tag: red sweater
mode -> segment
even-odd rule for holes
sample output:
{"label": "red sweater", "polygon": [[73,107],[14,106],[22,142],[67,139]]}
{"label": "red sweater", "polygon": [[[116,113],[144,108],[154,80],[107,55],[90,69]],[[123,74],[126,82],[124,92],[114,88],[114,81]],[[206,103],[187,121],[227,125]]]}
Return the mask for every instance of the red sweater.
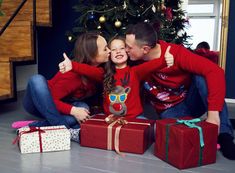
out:
{"label": "red sweater", "polygon": [[94,83],[90,81],[85,84],[82,80],[80,75],[71,71],[63,74],[59,72],[50,80],[48,80],[48,85],[56,107],[60,113],[64,114],[69,115],[72,107],[73,106],[61,100],[68,98],[74,98],[81,99],[88,96],[92,95],[96,90],[95,84]]}
{"label": "red sweater", "polygon": [[212,62],[207,59],[193,53],[188,50],[182,46],[174,44],[167,43],[163,41],[160,41],[161,49],[161,55],[164,56],[167,46],[171,45],[170,53],[174,55],[174,65],[171,67],[162,69],[154,73],[148,81],[150,85],[149,91],[156,96],[151,99],[157,111],[161,112],[171,107],[184,100],[187,92],[189,88],[191,81],[191,74],[197,74],[205,77],[207,83],[208,93],[208,110],[215,111],[221,111],[224,103],[225,91],[225,82],[224,71],[218,66]]}
{"label": "red sweater", "polygon": [[[140,65],[132,67],[128,66],[122,69],[116,69],[116,72],[114,76],[115,81],[115,89],[111,93],[104,96],[104,110],[106,115],[112,114],[124,116],[131,118],[135,117],[142,113],[143,113],[143,108],[141,103],[140,94],[140,82],[144,80],[148,75],[157,70],[161,68],[166,67],[166,65],[164,57],[162,57],[152,61],[146,62]],[[86,75],[90,78],[91,77],[95,78],[102,82],[104,71],[100,68],[89,66],[85,64],[80,64],[73,61],[73,70],[79,73],[79,74]]]}
{"label": "red sweater", "polygon": [[199,55],[207,58],[213,62],[217,64],[218,64],[219,60],[219,52],[217,51],[211,51],[207,49],[201,48],[194,51],[194,52]]}

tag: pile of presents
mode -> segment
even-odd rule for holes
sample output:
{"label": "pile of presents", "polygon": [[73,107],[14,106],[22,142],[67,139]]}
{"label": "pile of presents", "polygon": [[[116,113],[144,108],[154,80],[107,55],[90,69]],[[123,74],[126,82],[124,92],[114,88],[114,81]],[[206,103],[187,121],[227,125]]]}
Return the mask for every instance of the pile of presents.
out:
{"label": "pile of presents", "polygon": [[[179,169],[183,169],[188,168],[215,163],[216,159],[217,143],[218,126],[206,122],[199,119],[191,119],[189,116],[182,119],[165,119],[153,121],[154,120],[134,119],[128,119],[117,117],[106,117],[102,115],[96,115],[96,116],[81,124],[80,137],[80,146],[97,148],[110,150],[114,150],[121,155],[125,152],[140,154],[143,154],[155,140],[154,149],[154,155]],[[49,151],[70,150],[70,131],[63,126],[54,126],[50,127],[43,127],[39,128],[31,127],[20,128],[16,141],[18,142],[21,152],[22,153],[45,152]]]}

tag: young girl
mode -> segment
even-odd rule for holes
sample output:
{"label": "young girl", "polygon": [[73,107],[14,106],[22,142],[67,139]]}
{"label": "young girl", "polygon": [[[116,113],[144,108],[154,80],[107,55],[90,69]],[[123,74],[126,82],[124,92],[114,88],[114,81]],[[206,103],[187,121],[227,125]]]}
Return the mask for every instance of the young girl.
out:
{"label": "young girl", "polygon": [[[72,71],[69,72],[64,74],[59,72],[50,80],[47,81],[43,76],[38,74],[33,76],[29,79],[28,84],[23,102],[23,105],[26,111],[33,115],[34,115],[43,119],[42,121],[21,121],[13,123],[13,127],[17,128],[28,125],[31,126],[39,126],[64,125],[68,128],[76,129],[80,127],[80,122],[86,121],[89,117],[89,108],[87,104],[79,101],[94,94],[96,90],[96,86],[95,81],[88,78]],[[74,60],[80,63],[84,63],[88,64],[92,66],[97,66],[107,61],[110,54],[110,51],[104,38],[96,33],[88,33],[90,32],[80,35],[75,44],[74,53]]]}
{"label": "young girl", "polygon": [[99,68],[88,66],[89,65],[74,62],[72,63],[66,56],[64,61],[59,64],[60,70],[63,73],[72,69],[72,71],[77,72],[80,74],[95,78],[101,82],[104,75],[103,84],[104,82],[104,110],[106,115],[112,114],[122,116],[133,118],[142,115],[143,109],[141,102],[140,95],[140,83],[146,76],[155,71],[162,68],[166,67],[164,56],[142,64],[137,66],[131,67],[127,65],[128,56],[125,50],[125,43],[124,39],[118,37],[111,40],[109,45],[111,52],[111,61],[108,62],[105,69],[105,75],[103,70]]}

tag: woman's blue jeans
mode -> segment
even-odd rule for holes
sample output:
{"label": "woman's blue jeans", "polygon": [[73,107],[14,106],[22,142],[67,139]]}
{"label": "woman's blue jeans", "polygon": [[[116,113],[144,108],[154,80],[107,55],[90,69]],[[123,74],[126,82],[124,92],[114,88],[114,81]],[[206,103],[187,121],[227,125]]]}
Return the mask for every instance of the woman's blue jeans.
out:
{"label": "woman's blue jeans", "polygon": [[[160,115],[161,118],[165,118],[176,117],[176,118],[184,116],[192,116],[196,118],[201,116],[206,112],[208,111],[208,107],[207,98],[208,94],[207,85],[205,80],[202,76],[194,75],[192,79],[192,83],[186,98],[184,101],[177,105],[164,111]],[[233,136],[233,130],[229,117],[226,103],[225,102],[222,111],[219,113],[220,117],[220,133],[228,133]]]}
{"label": "woman's blue jeans", "polygon": [[[69,115],[63,115],[59,113],[55,105],[49,89],[48,86],[47,80],[41,75],[38,74],[33,76],[29,79],[28,84],[26,90],[25,96],[23,100],[23,105],[26,111],[34,116],[42,118],[42,121],[36,121],[28,125],[31,126],[38,126],[36,127],[47,126],[64,125],[68,128],[79,128],[80,126],[76,119],[73,116]],[[88,109],[89,109],[88,105],[85,103],[76,101],[72,103],[71,104],[78,107],[84,107]]]}

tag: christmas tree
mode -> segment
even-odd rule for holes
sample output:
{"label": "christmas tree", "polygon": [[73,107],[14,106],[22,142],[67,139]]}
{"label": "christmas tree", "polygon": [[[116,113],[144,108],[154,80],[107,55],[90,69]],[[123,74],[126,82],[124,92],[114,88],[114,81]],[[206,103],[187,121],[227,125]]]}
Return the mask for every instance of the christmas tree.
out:
{"label": "christmas tree", "polygon": [[75,22],[75,26],[69,33],[67,31],[68,39],[72,41],[81,33],[87,31],[99,31],[108,39],[116,35],[123,35],[130,24],[134,24],[138,22],[148,22],[152,24],[156,30],[158,34],[160,39],[170,42],[180,44],[187,44],[187,40],[188,36],[184,30],[188,23],[188,21],[185,17],[185,13],[181,8],[181,0],[78,0],[77,5],[73,7],[79,16]]}

